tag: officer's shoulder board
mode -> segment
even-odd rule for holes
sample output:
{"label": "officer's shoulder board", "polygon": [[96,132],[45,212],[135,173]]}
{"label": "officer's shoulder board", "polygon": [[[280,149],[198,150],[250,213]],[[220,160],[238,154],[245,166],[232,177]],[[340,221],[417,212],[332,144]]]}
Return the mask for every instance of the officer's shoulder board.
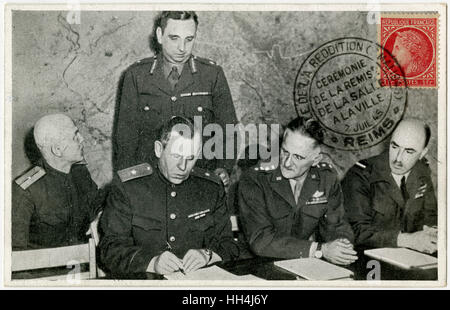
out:
{"label": "officer's shoulder board", "polygon": [[194,60],[204,64],[211,65],[212,65],[216,66],[217,64],[216,62],[210,59],[206,58],[199,57],[197,56],[193,56]]}
{"label": "officer's shoulder board", "polygon": [[267,161],[267,162],[262,161],[253,167],[254,171],[261,172],[269,172],[274,170],[277,168],[275,164],[271,163],[271,161]]}
{"label": "officer's shoulder board", "polygon": [[134,179],[150,175],[154,172],[150,164],[146,163],[142,163],[142,164],[137,165],[127,168],[118,171],[117,173],[119,177],[122,182],[126,182]]}
{"label": "officer's shoulder board", "polygon": [[369,162],[365,159],[360,161],[359,161],[355,163],[355,167],[359,168],[359,169],[363,170],[367,169],[367,168],[369,164]]}
{"label": "officer's shoulder board", "polygon": [[148,64],[152,65],[154,62],[156,65],[156,56],[151,56],[153,57],[149,57],[142,59],[141,59],[132,64],[130,67],[131,68],[139,66]]}
{"label": "officer's shoulder board", "polygon": [[218,176],[214,173],[208,170],[196,167],[195,168],[191,170],[191,175],[205,179],[211,181],[220,185],[222,182],[219,176]]}
{"label": "officer's shoulder board", "polygon": [[332,164],[325,162],[319,162],[316,167],[321,170],[332,170],[334,169]]}
{"label": "officer's shoulder board", "polygon": [[25,190],[31,185],[37,181],[41,178],[46,174],[45,170],[41,167],[37,166],[35,166],[24,174],[15,180],[15,183],[19,185],[23,190]]}

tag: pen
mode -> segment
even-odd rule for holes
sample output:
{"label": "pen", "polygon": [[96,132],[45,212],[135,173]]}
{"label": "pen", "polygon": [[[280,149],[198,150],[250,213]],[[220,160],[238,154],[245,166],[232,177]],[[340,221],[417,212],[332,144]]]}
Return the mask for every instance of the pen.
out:
{"label": "pen", "polygon": [[[171,252],[172,252],[172,248],[170,244],[168,244],[170,243],[166,241],[167,246],[167,250]],[[184,275],[186,275],[186,274],[183,268],[179,268],[178,270]]]}

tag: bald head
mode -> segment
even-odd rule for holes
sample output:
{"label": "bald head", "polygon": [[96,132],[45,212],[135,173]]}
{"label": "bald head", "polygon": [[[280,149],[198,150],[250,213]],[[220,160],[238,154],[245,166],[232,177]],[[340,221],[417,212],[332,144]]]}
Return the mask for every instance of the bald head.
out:
{"label": "bald head", "polygon": [[74,124],[70,117],[63,114],[50,114],[52,115],[47,115],[39,119],[36,123],[34,127],[34,137],[37,145],[40,148],[47,146],[52,143],[59,142],[63,136],[63,132],[65,128],[69,128],[75,125]]}
{"label": "bald head", "polygon": [[428,126],[421,121],[414,119],[405,119],[399,123],[392,135],[389,152],[389,156],[390,166],[392,173],[400,175],[408,173],[414,166],[427,152],[427,147],[430,137],[430,130]]}
{"label": "bald head", "polygon": [[54,158],[70,162],[77,162],[83,160],[82,143],[83,139],[79,133],[77,128],[71,118],[63,114],[50,114],[39,119],[34,126],[34,136],[36,143],[46,161],[50,161]]}

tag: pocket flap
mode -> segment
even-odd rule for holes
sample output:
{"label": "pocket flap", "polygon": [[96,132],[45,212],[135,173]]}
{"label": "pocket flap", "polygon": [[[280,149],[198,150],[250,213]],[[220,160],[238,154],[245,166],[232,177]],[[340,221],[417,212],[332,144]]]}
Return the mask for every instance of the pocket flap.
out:
{"label": "pocket flap", "polygon": [[315,204],[317,205],[307,205],[302,208],[302,213],[303,213],[314,218],[316,218],[318,219],[322,217],[326,211],[326,207],[323,205]]}
{"label": "pocket flap", "polygon": [[205,231],[212,227],[214,225],[214,221],[212,216],[208,215],[205,216],[201,218],[195,219],[194,218],[190,219],[190,230],[196,230]]}
{"label": "pocket flap", "polygon": [[145,230],[161,230],[162,228],[162,221],[156,219],[143,217],[134,216],[132,219],[132,225],[135,226],[139,227]]}

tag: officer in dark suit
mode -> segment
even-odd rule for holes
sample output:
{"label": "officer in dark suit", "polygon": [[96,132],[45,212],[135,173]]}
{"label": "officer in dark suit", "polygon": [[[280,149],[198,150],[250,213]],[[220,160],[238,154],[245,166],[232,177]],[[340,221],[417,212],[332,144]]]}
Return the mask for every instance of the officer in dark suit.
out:
{"label": "officer in dark suit", "polygon": [[100,222],[104,234],[100,244],[101,257],[104,264],[114,277],[130,277],[147,272],[166,274],[178,271],[189,272],[221,260],[229,260],[239,256],[238,249],[232,238],[230,216],[227,209],[224,188],[219,177],[201,168],[194,168],[201,147],[199,127],[194,130],[192,122],[182,117],[174,117],[164,125],[158,139],[155,143],[155,154],[159,161],[155,169],[146,163],[120,170],[114,178],[111,192],[107,200],[107,205]]}
{"label": "officer in dark suit", "polygon": [[[195,40],[198,20],[195,12],[173,11],[166,11],[161,13],[155,21],[152,45],[155,53],[154,57],[140,60],[125,71],[120,101],[116,114],[114,140],[114,169],[118,170],[145,161],[152,164],[158,161],[154,158],[153,143],[157,138],[157,131],[165,121],[175,114],[192,118],[197,116],[202,123],[203,127],[211,123],[218,123],[225,133],[225,124],[237,124],[236,114],[229,87],[222,68],[212,61],[191,55]],[[221,176],[226,186],[229,181],[229,174],[234,164],[234,160],[204,158],[198,161],[197,166],[214,171]],[[222,157],[225,158],[225,150]]]}
{"label": "officer in dark suit", "polygon": [[335,171],[329,164],[321,162],[320,144],[323,140],[323,132],[318,123],[312,119],[308,120],[299,117],[289,123],[283,137],[280,154],[279,167],[272,166],[264,167],[258,166],[243,175],[239,184],[239,195],[240,219],[248,242],[255,255],[282,258],[323,257],[331,262],[338,264],[350,264],[357,259],[352,245],[353,235],[350,225],[343,220],[344,214],[341,189]]}
{"label": "officer in dark suit", "polygon": [[434,227],[437,223],[437,204],[429,169],[424,157],[427,152],[427,147],[431,134],[428,126],[417,120],[403,120],[395,130],[391,138],[389,150],[379,155],[357,163],[349,170],[342,182],[346,214],[355,232],[356,238],[356,244],[367,248],[390,247],[406,247],[431,254],[437,250],[437,231]]}
{"label": "officer in dark suit", "polygon": [[34,168],[15,180],[12,189],[12,246],[13,250],[59,247],[88,242],[87,234],[91,223],[95,231],[97,222],[96,218],[102,207],[103,193],[97,189],[97,185],[92,180],[84,160],[82,143],[83,139],[73,121],[67,116],[60,114],[44,116],[36,124],[34,128],[34,135],[36,143],[43,157]]}

